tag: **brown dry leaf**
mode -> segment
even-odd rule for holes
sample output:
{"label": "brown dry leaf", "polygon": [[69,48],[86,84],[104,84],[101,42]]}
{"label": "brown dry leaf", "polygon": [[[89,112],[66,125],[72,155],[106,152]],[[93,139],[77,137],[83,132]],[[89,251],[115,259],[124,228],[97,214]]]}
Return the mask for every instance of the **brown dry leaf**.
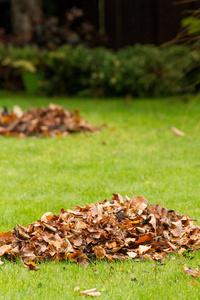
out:
{"label": "brown dry leaf", "polygon": [[12,233],[11,231],[7,231],[9,232],[4,232],[0,234],[0,243],[4,241],[8,238],[10,238],[10,237]]}
{"label": "brown dry leaf", "polygon": [[140,238],[136,241],[135,242],[134,244],[137,245],[143,244],[150,241],[151,239],[152,241],[152,235],[150,234],[145,234],[145,235],[138,237]]}
{"label": "brown dry leaf", "polygon": [[53,213],[49,212],[45,213],[41,218],[41,221],[46,222],[49,220],[50,220],[54,217]]}
{"label": "brown dry leaf", "polygon": [[65,251],[68,252],[73,252],[74,250],[72,246],[67,237],[65,237],[66,244],[66,248]]}
{"label": "brown dry leaf", "polygon": [[55,228],[47,223],[45,222],[43,222],[43,225],[48,229],[54,232],[58,231],[55,229],[57,228]]}
{"label": "brown dry leaf", "polygon": [[141,255],[147,252],[151,247],[152,246],[146,246],[140,245],[139,248],[139,254]]}
{"label": "brown dry leaf", "polygon": [[30,239],[30,237],[27,233],[26,227],[25,229],[23,226],[22,226],[18,224],[16,225],[17,229],[16,227],[17,233],[18,235],[25,239]]}
{"label": "brown dry leaf", "polygon": [[80,292],[80,295],[87,295],[89,293],[97,291],[96,290],[96,288],[91,288],[93,289],[85,290]]}
{"label": "brown dry leaf", "polygon": [[21,118],[23,116],[23,112],[21,108],[19,106],[15,105],[13,108],[13,113],[17,116],[15,117]]}
{"label": "brown dry leaf", "polygon": [[4,245],[0,247],[0,256],[2,256],[3,255],[11,249],[11,246],[9,245]]}
{"label": "brown dry leaf", "polygon": [[24,261],[29,262],[35,260],[36,257],[32,248],[31,247],[27,247],[26,244],[19,252],[19,257],[21,257]]}
{"label": "brown dry leaf", "polygon": [[79,250],[77,250],[73,253],[69,253],[67,256],[67,257],[70,261],[74,261],[76,262],[80,259],[81,259],[87,258],[87,256],[83,254],[83,252]]}
{"label": "brown dry leaf", "polygon": [[76,238],[74,241],[74,246],[79,247],[81,246],[83,242],[82,238],[78,237],[80,238]]}
{"label": "brown dry leaf", "polygon": [[132,201],[132,204],[134,204],[134,208],[137,213],[138,214],[140,215],[148,205],[148,202],[144,197],[140,196],[135,196]]}
{"label": "brown dry leaf", "polygon": [[199,283],[193,280],[190,282],[194,287],[195,285],[195,288],[198,284]]}
{"label": "brown dry leaf", "polygon": [[101,293],[99,292],[91,292],[86,295],[87,296],[96,297],[101,296]]}
{"label": "brown dry leaf", "polygon": [[127,252],[128,256],[131,258],[135,258],[137,255],[137,253],[135,252]]}
{"label": "brown dry leaf", "polygon": [[41,269],[32,261],[31,262],[27,262],[29,263],[25,262],[22,264],[27,268],[29,268],[30,272],[32,270],[36,271]]}
{"label": "brown dry leaf", "polygon": [[182,226],[178,226],[173,230],[171,232],[174,237],[179,237],[181,235],[182,231]]}
{"label": "brown dry leaf", "polygon": [[78,221],[76,224],[75,228],[77,229],[75,230],[81,231],[79,230],[86,229],[88,227],[86,223],[82,221]]}
{"label": "brown dry leaf", "polygon": [[152,214],[151,214],[148,216],[152,218],[150,219],[149,223],[151,224],[155,231],[156,233],[156,219],[154,215]]}
{"label": "brown dry leaf", "polygon": [[105,249],[99,246],[98,246],[94,248],[94,252],[98,260],[103,259],[104,258],[106,254]]}
{"label": "brown dry leaf", "polygon": [[101,293],[100,292],[96,292],[96,288],[93,288],[93,289],[82,291],[78,294],[81,295],[96,297],[101,295]]}
{"label": "brown dry leaf", "polygon": [[166,253],[164,252],[159,253],[155,252],[152,257],[154,260],[162,261],[166,256]]}
{"label": "brown dry leaf", "polygon": [[195,278],[200,277],[200,272],[198,268],[194,269],[188,268],[185,264],[182,269],[186,274],[191,276]]}
{"label": "brown dry leaf", "polygon": [[141,233],[145,233],[146,232],[145,228],[140,227],[136,227],[137,231],[139,231]]}
{"label": "brown dry leaf", "polygon": [[179,253],[180,254],[181,254],[187,251],[185,248],[180,248]]}
{"label": "brown dry leaf", "polygon": [[185,133],[174,127],[171,127],[172,132],[176,135],[183,136],[185,136]]}

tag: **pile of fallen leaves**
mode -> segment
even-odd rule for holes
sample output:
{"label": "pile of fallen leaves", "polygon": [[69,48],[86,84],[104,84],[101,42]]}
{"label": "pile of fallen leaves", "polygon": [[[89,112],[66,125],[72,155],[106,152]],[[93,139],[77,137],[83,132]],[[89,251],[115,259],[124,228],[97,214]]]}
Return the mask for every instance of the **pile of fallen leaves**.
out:
{"label": "pile of fallen leaves", "polygon": [[99,131],[79,116],[79,110],[76,109],[74,113],[58,105],[50,104],[48,108],[43,107],[37,108],[31,108],[24,113],[19,106],[15,106],[11,112],[8,112],[7,108],[3,108],[0,112],[0,136],[13,136],[17,137],[36,136],[40,137],[53,136],[66,136],[72,133],[78,132],[95,131]]}
{"label": "pile of fallen leaves", "polygon": [[147,200],[140,196],[136,196],[131,200],[127,195],[124,201],[120,194],[115,194],[110,202],[105,200],[96,204],[92,203],[85,207],[76,206],[74,210],[67,210],[61,209],[60,214],[55,215],[50,212],[45,213],[40,220],[25,227],[17,224],[15,228],[11,231],[0,234],[0,256],[5,255],[10,259],[14,261],[18,258],[23,259],[24,265],[32,269],[37,269],[35,262],[44,262],[48,259],[57,261],[61,259],[78,262],[84,265],[92,258],[102,259],[105,258],[110,261],[129,258],[157,260],[161,261],[170,252],[178,251],[181,253],[189,249],[194,251],[200,247],[200,226],[195,226],[193,219],[186,215],[177,214],[174,210],[169,210],[159,205],[153,205],[149,206]]}

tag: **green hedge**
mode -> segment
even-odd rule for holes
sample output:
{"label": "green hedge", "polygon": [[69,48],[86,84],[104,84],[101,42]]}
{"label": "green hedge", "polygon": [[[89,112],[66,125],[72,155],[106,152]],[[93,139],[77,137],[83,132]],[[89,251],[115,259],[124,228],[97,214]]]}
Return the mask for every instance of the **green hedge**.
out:
{"label": "green hedge", "polygon": [[129,94],[133,96],[156,96],[185,93],[194,91],[194,82],[199,80],[200,53],[197,51],[190,51],[189,47],[176,45],[163,48],[159,48],[152,45],[140,45],[138,44],[132,47],[127,47],[122,49],[117,52],[103,48],[90,49],[80,46],[75,48],[69,45],[65,45],[55,51],[41,51],[36,48],[6,48],[0,44],[0,87],[6,86],[5,83],[9,76],[5,76],[4,72],[11,74],[16,78],[20,77],[24,70],[31,72],[39,72],[41,78],[39,85],[40,91],[47,94],[65,94],[69,95],[78,94],[86,95],[119,96]]}

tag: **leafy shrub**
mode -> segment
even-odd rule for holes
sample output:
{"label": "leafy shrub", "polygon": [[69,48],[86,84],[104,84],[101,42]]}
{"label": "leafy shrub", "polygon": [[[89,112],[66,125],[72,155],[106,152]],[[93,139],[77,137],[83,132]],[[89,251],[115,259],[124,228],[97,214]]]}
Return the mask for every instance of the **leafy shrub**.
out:
{"label": "leafy shrub", "polygon": [[18,75],[22,71],[23,67],[31,63],[34,66],[36,71],[42,73],[42,79],[40,83],[40,89],[43,93],[50,94],[65,94],[90,93],[90,95],[118,96],[123,95],[130,94],[134,96],[155,96],[166,95],[189,92],[193,91],[192,83],[194,78],[198,78],[199,74],[198,70],[195,70],[195,66],[199,66],[200,56],[199,52],[194,50],[190,51],[190,47],[175,45],[161,48],[151,45],[140,45],[138,44],[133,47],[127,47],[122,49],[117,52],[103,48],[90,49],[83,46],[73,47],[67,44],[54,51],[41,51],[36,48],[27,48],[21,49],[0,47],[0,66],[8,66],[12,72],[16,72],[16,68],[18,65]]}
{"label": "leafy shrub", "polygon": [[82,46],[78,46],[74,48],[70,45],[66,45],[55,51],[50,52],[46,61],[47,67],[45,75],[44,85],[43,83],[44,90],[47,90],[47,92],[54,93],[59,87],[59,91],[64,94],[64,93],[73,94],[88,87],[88,79],[90,75],[89,71],[90,65],[90,60],[91,56],[90,54],[91,50]]}

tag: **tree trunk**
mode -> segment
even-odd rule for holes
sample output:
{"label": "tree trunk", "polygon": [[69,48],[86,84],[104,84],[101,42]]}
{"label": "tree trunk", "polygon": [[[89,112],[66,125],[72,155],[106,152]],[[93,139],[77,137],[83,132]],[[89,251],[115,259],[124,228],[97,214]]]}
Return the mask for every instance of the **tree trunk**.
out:
{"label": "tree trunk", "polygon": [[42,6],[42,0],[11,0],[12,19],[13,31],[18,37],[20,41],[28,42],[31,40],[32,36],[32,28],[34,24],[36,24],[40,23],[43,17]]}

